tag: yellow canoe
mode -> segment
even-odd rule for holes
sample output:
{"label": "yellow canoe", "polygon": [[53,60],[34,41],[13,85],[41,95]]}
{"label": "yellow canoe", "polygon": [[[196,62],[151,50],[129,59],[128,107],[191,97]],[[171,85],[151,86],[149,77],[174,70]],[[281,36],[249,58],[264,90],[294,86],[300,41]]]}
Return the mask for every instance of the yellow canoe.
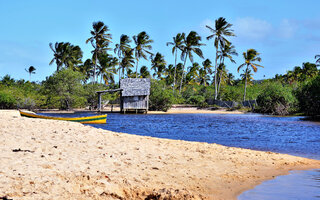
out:
{"label": "yellow canoe", "polygon": [[37,113],[23,111],[19,110],[21,116],[33,118],[50,119],[57,120],[61,120],[77,122],[89,124],[105,124],[106,122],[107,115],[101,115],[82,117],[67,118],[61,117],[54,117],[41,115],[35,114]]}

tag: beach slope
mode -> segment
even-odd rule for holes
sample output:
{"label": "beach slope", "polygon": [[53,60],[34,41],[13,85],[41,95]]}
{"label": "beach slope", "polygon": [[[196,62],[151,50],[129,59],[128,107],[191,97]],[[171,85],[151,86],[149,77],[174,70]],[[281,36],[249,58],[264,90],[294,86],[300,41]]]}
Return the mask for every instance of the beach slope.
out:
{"label": "beach slope", "polygon": [[222,146],[222,145],[153,138],[112,132],[72,122],[24,118],[19,116],[18,111],[2,111],[0,113],[0,198],[17,199],[137,199],[234,199],[243,191],[251,188],[265,180],[270,179],[278,175],[285,174],[290,170],[320,168],[320,161],[269,152],[263,152]]}

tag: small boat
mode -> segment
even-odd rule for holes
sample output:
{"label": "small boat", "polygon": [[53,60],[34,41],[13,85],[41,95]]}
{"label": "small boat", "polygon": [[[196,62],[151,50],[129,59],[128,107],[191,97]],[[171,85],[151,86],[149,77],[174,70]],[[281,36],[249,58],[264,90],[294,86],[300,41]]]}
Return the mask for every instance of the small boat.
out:
{"label": "small boat", "polygon": [[106,122],[107,115],[100,115],[81,117],[68,118],[60,117],[55,117],[40,115],[37,114],[32,112],[23,111],[19,110],[21,116],[33,118],[50,119],[57,120],[61,120],[77,122],[89,124],[105,124]]}

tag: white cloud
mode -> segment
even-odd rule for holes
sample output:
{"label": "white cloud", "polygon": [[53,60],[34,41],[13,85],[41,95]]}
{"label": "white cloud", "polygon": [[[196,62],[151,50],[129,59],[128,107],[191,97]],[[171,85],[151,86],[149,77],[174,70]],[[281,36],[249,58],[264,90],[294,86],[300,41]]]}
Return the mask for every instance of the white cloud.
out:
{"label": "white cloud", "polygon": [[283,19],[280,24],[279,28],[277,30],[278,34],[281,38],[288,39],[293,38],[295,34],[298,27],[297,24],[292,21],[291,21],[287,19]]}
{"label": "white cloud", "polygon": [[268,22],[264,20],[257,19],[249,17],[245,17],[247,18],[239,18],[235,21],[234,26],[235,34],[236,34],[238,38],[248,39],[251,40],[260,40],[265,38],[272,33],[273,28],[271,24]]}

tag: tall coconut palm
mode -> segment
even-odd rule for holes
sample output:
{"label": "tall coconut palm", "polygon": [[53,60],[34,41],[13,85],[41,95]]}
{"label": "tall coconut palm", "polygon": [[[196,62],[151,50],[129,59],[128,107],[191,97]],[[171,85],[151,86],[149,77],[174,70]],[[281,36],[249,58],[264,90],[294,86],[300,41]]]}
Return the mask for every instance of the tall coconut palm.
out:
{"label": "tall coconut palm", "polygon": [[172,45],[173,45],[172,50],[172,54],[174,55],[175,59],[174,73],[173,80],[173,90],[174,92],[176,82],[176,78],[177,64],[177,51],[180,50],[182,51],[184,38],[185,38],[185,33],[179,33],[174,37],[173,38],[173,42],[167,42],[167,46]]}
{"label": "tall coconut palm", "polygon": [[227,78],[228,78],[228,70],[227,70],[225,65],[224,63],[220,63],[218,69],[217,68],[218,80],[218,94],[220,93],[221,83],[225,83]]}
{"label": "tall coconut palm", "polygon": [[154,72],[153,77],[157,76],[158,79],[161,79],[162,74],[165,72],[166,64],[166,62],[163,55],[158,52],[158,54],[157,52],[153,59],[151,59],[151,69],[155,71],[155,74]]}
{"label": "tall coconut palm", "polygon": [[181,60],[183,60],[184,61],[181,78],[179,92],[180,95],[181,91],[181,90],[184,77],[184,71],[186,62],[188,57],[192,64],[193,62],[193,52],[201,58],[205,58],[203,56],[202,50],[199,48],[205,44],[200,44],[201,38],[195,31],[191,31],[186,38],[183,39],[182,51],[181,56]]}
{"label": "tall coconut palm", "polygon": [[138,65],[140,58],[145,58],[143,59],[148,60],[146,54],[152,55],[153,54],[149,51],[153,49],[152,48],[151,43],[153,43],[153,40],[151,40],[148,34],[145,31],[141,32],[136,36],[133,36],[133,39],[135,43],[136,47],[134,48],[135,52],[136,64],[136,77],[137,79]]}
{"label": "tall coconut palm", "polygon": [[209,84],[210,78],[210,77],[206,71],[204,67],[199,69],[199,73],[198,73],[199,75],[198,80],[199,84],[205,86]]}
{"label": "tall coconut palm", "polygon": [[222,50],[226,44],[230,44],[230,42],[224,37],[229,36],[235,36],[232,29],[230,29],[232,25],[233,24],[228,23],[223,17],[221,17],[216,20],[215,21],[215,27],[213,28],[207,25],[205,26],[213,33],[207,37],[207,40],[213,39],[214,37],[214,45],[216,49],[215,71],[214,75],[215,79],[215,100],[216,100],[218,95],[217,86],[217,80],[218,54],[219,49]]}
{"label": "tall coconut palm", "polygon": [[150,73],[147,67],[146,66],[142,66],[140,69],[140,77],[143,78],[150,78]]}
{"label": "tall coconut palm", "polygon": [[233,86],[235,81],[234,78],[235,78],[233,74],[232,73],[228,73],[227,77],[226,82],[228,85]]}
{"label": "tall coconut palm", "polygon": [[120,63],[122,70],[121,69],[122,73],[122,75],[123,77],[125,73],[125,69],[127,72],[127,78],[128,76],[129,68],[132,72],[131,68],[135,67],[134,66],[135,60],[133,55],[134,49],[129,49],[125,51],[123,57],[121,61],[121,65]]}
{"label": "tall coconut palm", "polygon": [[76,68],[76,70],[82,73],[83,75],[84,73],[85,78],[84,82],[86,82],[91,78],[93,77],[93,71],[94,65],[91,59],[87,59],[84,63]]}
{"label": "tall coconut palm", "polygon": [[63,61],[64,44],[63,42],[57,43],[59,42],[56,42],[54,48],[52,44],[53,43],[49,43],[49,47],[50,47],[54,54],[54,58],[50,61],[49,65],[52,65],[54,61],[55,62],[56,62],[57,67],[57,71],[59,71],[63,64],[62,59]]}
{"label": "tall coconut palm", "polygon": [[82,59],[83,53],[79,46],[74,46],[67,42],[68,43],[64,43],[64,51],[65,51],[62,62],[65,66],[66,68],[70,68],[74,70],[78,65],[82,63]]}
{"label": "tall coconut palm", "polygon": [[250,85],[252,85],[252,81],[254,80],[252,70],[248,68],[244,70],[242,75],[241,73],[240,75],[242,83],[243,81],[244,83],[247,79],[247,84]]}
{"label": "tall coconut palm", "polygon": [[124,56],[125,52],[126,51],[131,49],[130,45],[128,44],[132,42],[129,36],[122,34],[120,37],[120,43],[115,45],[114,53],[118,56],[119,64],[118,70],[119,72],[119,82],[120,84],[121,74],[121,61]]}
{"label": "tall coconut palm", "polygon": [[34,66],[30,66],[27,71],[27,69],[24,70],[29,73],[29,83],[31,80],[31,74],[35,74],[35,72],[36,68]]}
{"label": "tall coconut palm", "polygon": [[[212,67],[211,63],[212,64],[210,60],[208,59],[206,59],[206,60],[202,62],[203,68],[202,72],[201,72],[200,76],[203,76],[203,80],[210,79],[210,75],[214,72],[212,72]],[[207,84],[207,82],[204,82],[205,87]]]}
{"label": "tall coconut palm", "polygon": [[195,62],[196,63],[194,63],[188,68],[188,72],[186,76],[186,83],[189,84],[193,85],[198,84],[199,74],[200,66],[199,64]]}
{"label": "tall coconut palm", "polygon": [[100,82],[102,82],[102,78],[107,86],[109,83],[109,82],[113,83],[114,81],[114,75],[116,74],[116,70],[115,66],[118,64],[118,60],[117,58],[107,54],[100,54],[98,58],[100,65],[98,68],[98,74],[101,77]]}
{"label": "tall coconut palm", "polygon": [[175,68],[176,67],[172,64],[169,64],[165,69],[164,76],[165,76],[164,80],[165,79],[167,85],[173,85],[174,77],[173,79]]}
{"label": "tall coconut palm", "polygon": [[[238,73],[241,68],[246,67],[245,73],[249,71],[248,70],[250,66],[252,68],[254,72],[257,72],[257,67],[264,67],[258,64],[254,63],[256,61],[261,62],[261,58],[259,57],[260,53],[259,53],[254,49],[248,49],[247,52],[243,52],[243,56],[245,60],[245,62],[238,67]],[[247,73],[246,73],[245,74],[245,80],[244,95],[243,99],[245,102],[246,97],[247,79]]]}
{"label": "tall coconut palm", "polygon": [[[224,81],[224,78],[227,78],[227,72],[226,67],[224,63],[225,58],[228,58],[232,63],[236,63],[232,56],[238,56],[238,54],[235,49],[235,46],[230,43],[226,43],[221,49],[222,50],[218,51],[218,58],[220,59],[220,63],[218,69],[221,65],[221,70],[217,69],[217,73],[219,70],[218,78],[219,76],[218,83],[218,89],[217,94],[219,95],[220,92],[221,82]],[[226,74],[221,74],[224,73]]]}
{"label": "tall coconut palm", "polygon": [[111,41],[112,37],[110,33],[106,33],[110,30],[108,28],[103,22],[99,21],[97,22],[93,22],[93,30],[90,31],[91,35],[91,37],[86,40],[86,43],[91,42],[92,45],[94,49],[92,52],[93,53],[92,60],[94,64],[94,74],[93,80],[95,83],[96,79],[96,72],[98,59],[98,55],[103,53],[111,49],[107,47]]}
{"label": "tall coconut palm", "polygon": [[59,71],[64,65],[64,67],[73,69],[83,62],[81,61],[83,53],[81,50],[79,46],[75,46],[69,43],[70,42],[63,43],[65,42],[59,42],[61,43],[56,42],[54,47],[53,47],[51,42],[49,45],[51,49],[54,53],[54,57],[49,64],[51,65],[54,61],[56,61],[57,67],[57,71]]}

